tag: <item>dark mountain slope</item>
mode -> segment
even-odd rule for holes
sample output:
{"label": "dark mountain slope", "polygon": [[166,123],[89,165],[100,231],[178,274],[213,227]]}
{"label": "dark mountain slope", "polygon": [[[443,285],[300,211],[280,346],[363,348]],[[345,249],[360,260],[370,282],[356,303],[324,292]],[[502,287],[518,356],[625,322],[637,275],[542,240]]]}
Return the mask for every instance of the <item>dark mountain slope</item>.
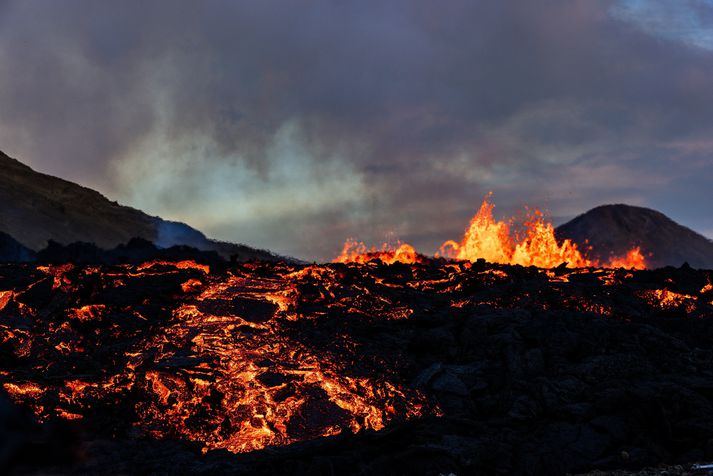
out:
{"label": "dark mountain slope", "polygon": [[648,264],[654,268],[668,265],[679,266],[687,261],[692,267],[713,269],[713,242],[690,229],[678,224],[663,214],[651,209],[620,204],[599,206],[558,227],[556,232],[559,239],[568,238],[586,248],[586,239],[592,247],[592,256],[604,260],[613,254],[622,255],[633,246],[640,246],[647,258]]}
{"label": "dark mountain slope", "polygon": [[44,248],[50,240],[63,244],[78,242],[91,242],[102,248],[109,249],[128,242],[136,236],[153,242],[160,246],[187,245],[203,250],[214,250],[226,257],[234,256],[239,260],[262,259],[275,260],[274,254],[245,246],[211,240],[200,232],[183,223],[172,222],[148,215],[141,211],[112,202],[98,192],[61,179],[40,173],[0,152],[0,231],[7,233],[24,246],[37,251]]}
{"label": "dark mountain slope", "polygon": [[0,262],[28,262],[34,260],[35,253],[18,242],[8,234],[0,232]]}

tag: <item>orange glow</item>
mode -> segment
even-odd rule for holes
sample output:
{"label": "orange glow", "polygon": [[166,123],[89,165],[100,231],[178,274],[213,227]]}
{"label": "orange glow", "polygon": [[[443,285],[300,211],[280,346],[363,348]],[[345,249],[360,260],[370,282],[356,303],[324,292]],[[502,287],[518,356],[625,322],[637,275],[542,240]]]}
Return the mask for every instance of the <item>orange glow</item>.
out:
{"label": "orange glow", "polygon": [[39,385],[32,383],[28,382],[20,383],[8,383],[3,383],[3,388],[9,395],[14,396],[35,395],[42,394],[43,390]]}
{"label": "orange glow", "polygon": [[[17,299],[37,283],[27,283],[0,294],[6,315],[16,313],[39,324],[33,328],[13,327],[10,318],[0,324],[0,342],[24,360],[38,362],[33,370],[1,368],[2,386],[12,400],[32,410],[38,420],[90,418],[97,407],[102,412],[113,402],[122,402],[141,435],[195,442],[204,452],[219,449],[240,453],[348,432],[383,429],[396,422],[442,414],[438,401],[429,396],[431,385],[417,384],[387,357],[400,353],[400,345],[382,356],[367,343],[372,323],[381,329],[387,321],[418,321],[435,309],[448,321],[491,307],[495,316],[503,309],[569,310],[619,319],[661,314],[698,316],[707,313],[713,285],[703,279],[686,295],[673,279],[659,279],[662,289],[640,287],[649,274],[617,269],[515,269],[505,265],[480,266],[468,260],[428,260],[410,248],[411,258],[424,264],[388,270],[359,262],[342,266],[257,262],[237,265],[205,276],[192,265],[125,265],[77,270],[48,305],[27,303],[23,308]],[[492,220],[493,235],[508,239],[504,242],[480,240],[507,258],[535,256],[554,245],[561,252],[549,265],[577,250],[550,240],[551,226],[535,213],[519,242],[502,223]],[[164,276],[166,283],[183,283],[185,292],[134,298],[133,283],[146,283],[145,276]],[[98,348],[108,370],[74,371],[75,362],[92,362]],[[492,206],[488,203],[474,219],[478,229],[491,227]],[[523,276],[535,284],[513,292],[511,285]],[[130,287],[110,300],[104,290],[116,290],[119,282]],[[532,228],[545,234],[527,239]],[[358,333],[343,325],[354,321]],[[398,247],[389,258],[396,262]],[[322,325],[328,326],[324,332],[314,333]],[[47,283],[45,275],[36,278]]]}
{"label": "orange glow", "polygon": [[103,305],[86,305],[80,308],[69,310],[68,317],[82,321],[89,321],[97,319],[101,316],[102,312],[104,312],[106,307]]}
{"label": "orange glow", "polygon": [[12,291],[0,291],[0,310],[3,310],[7,305],[10,301],[14,294]]}
{"label": "orange glow", "polygon": [[[522,231],[514,231],[507,222],[496,220],[493,215],[494,205],[489,201],[490,193],[484,200],[480,208],[473,218],[460,241],[447,240],[435,256],[461,260],[474,261],[481,259],[494,263],[551,268],[566,263],[567,267],[619,267],[639,269],[646,269],[646,261],[639,247],[633,248],[624,257],[613,257],[607,264],[589,258],[569,239],[557,242],[554,227],[538,209],[531,210],[522,224]],[[395,262],[410,263],[418,262],[419,255],[411,245],[401,244],[395,249],[384,244],[381,249],[368,249],[364,244],[349,239],[345,244],[341,253],[334,261],[344,263],[350,262],[361,263],[379,259],[388,264]]]}
{"label": "orange glow", "polygon": [[202,285],[202,281],[195,279],[190,279],[185,282],[181,284],[181,288],[185,293],[194,292],[200,289]]}
{"label": "orange glow", "polygon": [[621,268],[646,269],[646,261],[641,251],[640,247],[634,247],[623,257],[619,258],[615,257],[611,259],[607,266],[613,268]]}
{"label": "orange glow", "polygon": [[58,416],[63,419],[68,420],[78,420],[83,418],[83,416],[75,413],[68,412],[64,410],[58,408],[57,412]]}
{"label": "orange glow", "polygon": [[658,289],[654,290],[643,291],[638,294],[651,304],[665,310],[682,308],[689,313],[695,309],[695,298],[689,295],[673,292],[666,289]]}
{"label": "orange glow", "polygon": [[154,261],[149,261],[139,266],[138,269],[141,271],[148,269],[154,266],[168,266],[177,268],[182,269],[195,269],[201,271],[206,274],[210,274],[210,267],[207,265],[199,264],[192,260],[188,260],[176,262],[165,261],[159,260],[152,260]]}
{"label": "orange glow", "polygon": [[[189,338],[192,351],[215,363],[209,367],[214,379],[210,381],[189,374],[188,378],[162,371],[147,371],[141,386],[154,396],[152,402],[139,406],[138,411],[150,428],[144,428],[155,436],[174,434],[203,443],[204,450],[223,449],[236,453],[252,451],[270,446],[290,444],[305,438],[295,434],[293,426],[315,407],[326,413],[319,418],[332,418],[335,422],[314,428],[312,437],[337,435],[346,429],[356,432],[366,429],[380,430],[395,418],[411,418],[426,413],[421,394],[400,388],[389,381],[347,376],[330,359],[315,354],[299,342],[282,333],[283,322],[308,318],[295,314],[292,310],[296,297],[286,283],[253,277],[231,276],[228,280],[207,286],[194,300],[175,309],[172,324],[155,344]],[[222,396],[215,404],[220,409],[221,421],[211,430],[197,430],[188,423],[191,416],[205,406],[204,401],[217,393]],[[265,312],[264,316],[246,315],[247,309],[237,310],[222,306],[214,308],[215,303],[233,302],[237,299],[245,299]],[[288,275],[290,285],[311,280],[310,267]],[[247,327],[260,331],[246,339],[234,339]],[[391,410],[383,402],[398,403],[400,411]],[[225,424],[231,428],[229,434],[225,435]],[[270,370],[265,369],[266,361],[270,361]],[[325,283],[334,278],[325,275]]]}
{"label": "orange glow", "polygon": [[384,243],[380,249],[373,247],[369,250],[365,244],[349,239],[345,243],[341,253],[334,261],[340,263],[364,263],[378,259],[387,264],[392,264],[396,262],[409,263],[409,264],[419,262],[421,258],[412,246],[404,243],[398,243],[397,248]]}
{"label": "orange glow", "polygon": [[566,262],[569,267],[583,267],[592,266],[592,262],[584,258],[575,244],[565,239],[560,246],[557,242],[552,224],[546,221],[539,210],[534,210],[524,224],[523,239],[517,240],[507,223],[495,220],[493,216],[494,205],[490,203],[486,197],[478,211],[471,221],[460,244],[452,240],[445,242],[440,251],[443,256],[472,261],[482,258],[489,262],[551,268]]}

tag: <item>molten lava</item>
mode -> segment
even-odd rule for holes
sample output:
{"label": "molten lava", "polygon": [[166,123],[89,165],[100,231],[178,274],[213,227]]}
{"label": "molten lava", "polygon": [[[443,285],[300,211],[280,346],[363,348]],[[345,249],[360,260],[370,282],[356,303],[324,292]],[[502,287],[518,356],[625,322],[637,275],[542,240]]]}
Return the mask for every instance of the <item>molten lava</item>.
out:
{"label": "molten lava", "polygon": [[393,264],[394,262],[409,263],[421,262],[421,257],[411,245],[400,243],[395,247],[385,243],[380,249],[375,247],[368,249],[365,244],[350,239],[346,241],[340,254],[334,261],[338,263],[364,263],[378,259],[387,264]]}
{"label": "molten lava", "polygon": [[448,241],[441,247],[441,255],[449,257],[472,261],[482,258],[489,262],[551,268],[566,262],[570,267],[585,267],[592,266],[592,262],[584,258],[575,244],[565,239],[560,246],[557,242],[552,224],[546,221],[539,210],[534,210],[529,218],[524,223],[523,239],[517,240],[508,224],[494,219],[493,214],[494,205],[488,202],[487,197],[471,221],[460,243]]}
{"label": "molten lava", "polygon": [[[0,384],[14,401],[33,411],[38,420],[75,420],[89,431],[157,438],[173,438],[199,445],[203,450],[224,449],[239,453],[345,433],[377,430],[408,420],[443,414],[454,391],[461,399],[495,386],[482,386],[480,361],[471,369],[441,363],[454,345],[478,347],[477,339],[498,339],[508,335],[498,328],[501,316],[552,313],[553,318],[586,314],[586,318],[645,319],[652,315],[701,317],[711,313],[712,276],[699,273],[686,280],[676,277],[676,270],[642,272],[613,269],[526,268],[480,262],[429,259],[407,250],[366,263],[344,263],[309,266],[283,263],[249,263],[216,270],[190,262],[152,262],[136,266],[58,266],[0,265]],[[457,251],[489,249],[505,258],[536,255],[544,247],[553,246],[550,240],[532,237],[508,249],[485,239],[489,236],[506,236],[503,224],[486,220],[492,208],[488,205],[475,221],[472,241],[465,239]],[[419,261],[411,266],[387,266],[400,256]],[[559,245],[557,259],[572,258],[573,249]],[[451,326],[457,338],[442,337],[442,326]],[[496,230],[484,236],[476,234],[480,226]],[[492,372],[503,375],[497,364]],[[548,265],[556,261],[536,261]]]}
{"label": "molten lava", "polygon": [[[149,436],[178,438],[199,443],[204,450],[223,449],[238,453],[346,432],[381,429],[391,422],[438,413],[438,405],[426,401],[419,391],[404,386],[394,371],[383,368],[383,362],[368,364],[350,335],[329,332],[329,349],[316,345],[299,332],[317,318],[328,329],[334,319],[339,330],[342,317],[337,315],[325,320],[320,312],[305,313],[298,308],[304,300],[320,301],[339,292],[339,278],[332,270],[321,268],[294,268],[285,266],[257,269],[248,264],[226,275],[211,275],[209,267],[191,262],[152,261],[138,266],[124,266],[111,269],[60,267],[27,268],[32,281],[23,289],[0,291],[0,362],[7,351],[18,378],[2,378],[2,386],[13,398],[31,408],[41,421],[55,418],[79,420],[90,414],[96,402],[124,401],[124,413],[136,415],[135,426]],[[55,314],[41,314],[39,307],[54,293],[63,309]],[[377,319],[402,319],[410,313],[396,305],[380,314]],[[62,376],[45,378],[60,360],[65,369]],[[29,367],[18,371],[14,362],[19,358]],[[42,384],[26,377],[27,373],[37,372]],[[315,296],[309,292],[316,284],[320,290]],[[97,375],[88,369],[103,368]],[[28,305],[38,295],[38,304]]]}
{"label": "molten lava", "polygon": [[[491,263],[512,264],[545,268],[552,268],[565,263],[570,268],[591,267],[601,267],[646,269],[645,259],[639,247],[633,248],[624,257],[613,257],[607,264],[587,258],[571,240],[567,239],[558,244],[553,226],[537,208],[530,212],[522,224],[522,230],[514,231],[512,226],[504,221],[496,220],[493,215],[494,205],[488,201],[489,195],[484,201],[467,228],[461,241],[447,240],[436,255],[453,259],[472,261],[483,259]],[[407,263],[415,263],[419,256],[411,245],[400,244],[398,248],[383,245],[381,249],[368,249],[364,244],[349,239],[335,262],[349,262],[362,263],[373,260],[379,259],[386,263],[400,262]]]}
{"label": "molten lava", "polygon": [[616,268],[646,269],[646,260],[639,247],[635,247],[630,250],[627,253],[624,257],[614,257],[607,263],[607,267]]}

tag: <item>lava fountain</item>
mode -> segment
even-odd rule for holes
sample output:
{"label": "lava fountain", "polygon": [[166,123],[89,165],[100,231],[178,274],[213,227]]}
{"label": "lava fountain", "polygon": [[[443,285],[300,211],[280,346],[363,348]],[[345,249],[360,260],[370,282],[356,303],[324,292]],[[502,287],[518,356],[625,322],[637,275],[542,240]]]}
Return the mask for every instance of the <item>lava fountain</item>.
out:
{"label": "lava fountain", "polygon": [[[558,242],[555,236],[555,231],[553,226],[537,208],[528,212],[519,231],[506,221],[496,220],[493,215],[494,205],[489,201],[490,193],[483,201],[478,211],[474,216],[460,241],[448,240],[441,247],[436,256],[460,260],[475,261],[480,258],[493,263],[552,268],[566,263],[567,267],[577,268],[586,267],[604,267],[646,269],[646,260],[639,247],[632,248],[623,256],[616,256],[604,263],[587,257],[585,252],[569,239]],[[421,257],[411,245],[400,243],[395,247],[384,244],[381,248],[368,248],[363,243],[349,239],[345,244],[340,255],[333,261],[345,263],[350,262],[362,263],[380,258],[385,263],[401,262],[406,263],[416,263]]]}

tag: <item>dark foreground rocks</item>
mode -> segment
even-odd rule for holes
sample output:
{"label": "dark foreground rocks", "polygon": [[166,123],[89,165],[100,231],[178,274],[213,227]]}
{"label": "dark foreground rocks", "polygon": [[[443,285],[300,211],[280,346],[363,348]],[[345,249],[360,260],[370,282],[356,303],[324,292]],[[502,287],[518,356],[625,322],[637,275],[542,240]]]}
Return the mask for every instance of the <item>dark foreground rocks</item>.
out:
{"label": "dark foreground rocks", "polygon": [[14,403],[0,400],[0,464],[15,474],[517,474],[550,475],[607,471],[638,471],[667,464],[669,474],[697,474],[690,465],[713,460],[713,273],[685,268],[650,271],[541,269],[464,263],[334,265],[306,267],[282,264],[245,264],[216,272],[197,265],[159,262],[142,266],[0,266],[0,382]]}

